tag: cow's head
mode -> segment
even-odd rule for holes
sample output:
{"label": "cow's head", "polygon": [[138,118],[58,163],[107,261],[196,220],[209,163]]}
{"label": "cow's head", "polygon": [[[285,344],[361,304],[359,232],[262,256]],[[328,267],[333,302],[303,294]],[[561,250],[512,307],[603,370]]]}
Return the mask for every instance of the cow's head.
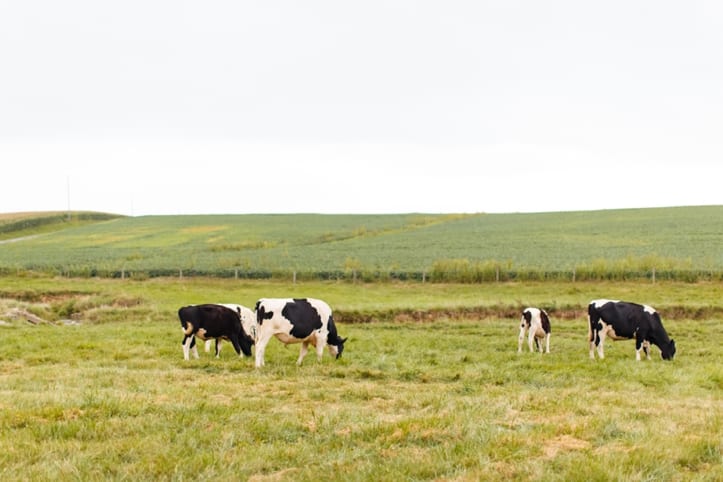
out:
{"label": "cow's head", "polygon": [[529,328],[531,325],[532,313],[527,309],[525,310],[524,310],[522,314],[520,328]]}
{"label": "cow's head", "polygon": [[664,343],[659,346],[661,352],[661,356],[663,360],[672,360],[676,352],[675,342],[672,338],[668,343]]}
{"label": "cow's head", "polygon": [[328,346],[331,354],[337,359],[341,357],[344,347],[344,343],[349,338],[342,338],[337,335],[336,340],[329,341]]}

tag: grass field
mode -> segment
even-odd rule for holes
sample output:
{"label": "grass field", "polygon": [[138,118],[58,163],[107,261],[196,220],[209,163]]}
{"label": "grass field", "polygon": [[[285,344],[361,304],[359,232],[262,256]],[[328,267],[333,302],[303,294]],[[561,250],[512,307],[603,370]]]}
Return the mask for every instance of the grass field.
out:
{"label": "grass field", "polygon": [[723,278],[723,206],[706,206],[583,212],[520,214],[491,214],[317,215],[313,214],[261,215],[158,216],[120,218],[48,233],[44,235],[0,246],[0,271],[13,274],[29,270],[75,276],[134,276],[141,277],[203,274],[217,276],[265,277],[298,273],[298,277],[359,278],[370,279],[426,277],[435,281],[468,281],[560,278],[567,279],[630,279],[651,278],[654,269],[659,279],[669,277],[693,280]]}
{"label": "grass field", "polygon": [[[0,277],[0,314],[19,307],[55,323],[32,325],[18,320],[0,328],[0,476],[4,480],[384,480],[722,480],[723,338],[719,329],[721,283],[492,283],[479,285],[418,283],[288,283],[197,278],[183,279],[120,280]],[[260,296],[312,296],[324,297],[339,313],[339,334],[349,337],[342,360],[306,358],[303,367],[295,367],[298,345],[285,348],[275,340],[268,345],[265,368],[256,370],[251,359],[238,359],[226,344],[218,361],[202,351],[200,360],[183,361],[176,309],[186,303],[229,301],[250,305]],[[652,361],[635,362],[633,342],[607,343],[605,360],[589,361],[582,308],[590,298],[617,297],[656,305],[679,349],[674,362],[663,362],[654,348]],[[551,310],[553,333],[551,354],[517,353],[517,317],[469,316],[481,307],[513,313],[531,303]],[[366,313],[368,323],[352,323]],[[80,324],[62,324],[64,317]]]}

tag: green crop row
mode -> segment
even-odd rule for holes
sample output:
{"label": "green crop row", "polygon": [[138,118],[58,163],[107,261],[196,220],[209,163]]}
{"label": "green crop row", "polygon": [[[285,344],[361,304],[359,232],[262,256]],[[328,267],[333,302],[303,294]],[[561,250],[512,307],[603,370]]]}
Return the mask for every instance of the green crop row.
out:
{"label": "green crop row", "polygon": [[0,244],[0,273],[40,272],[70,276],[109,277],[207,276],[249,278],[293,278],[368,280],[401,279],[472,283],[490,281],[564,279],[568,280],[669,279],[683,280],[720,279],[723,268],[723,206],[643,209],[561,213],[440,215],[418,214],[384,215],[320,215],[310,214],[260,215],[153,216],[120,218],[69,228],[20,241]]}

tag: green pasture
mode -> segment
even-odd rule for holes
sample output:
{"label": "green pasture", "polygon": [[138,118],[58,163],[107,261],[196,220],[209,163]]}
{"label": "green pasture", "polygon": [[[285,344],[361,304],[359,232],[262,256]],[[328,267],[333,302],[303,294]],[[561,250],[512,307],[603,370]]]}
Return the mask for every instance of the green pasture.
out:
{"label": "green pasture", "polygon": [[0,272],[17,274],[28,271],[75,276],[124,277],[184,276],[201,275],[255,278],[307,278],[383,280],[388,279],[476,282],[494,280],[570,279],[680,279],[685,280],[720,279],[723,272],[723,206],[705,206],[584,212],[516,214],[476,214],[322,215],[317,214],[166,216],[125,217],[64,229],[16,242],[0,244]]}
{"label": "green pasture", "polygon": [[[459,284],[412,283],[284,282],[203,278],[127,280],[26,277],[0,277],[0,377],[0,477],[4,480],[246,480],[258,481],[547,480],[717,481],[723,479],[722,444],[723,335],[719,332],[721,283],[623,282],[569,283],[560,282]],[[226,344],[219,360],[202,351],[200,360],[183,361],[177,307],[190,303],[229,301],[250,305],[260,296],[316,296],[327,300],[336,309],[340,335],[349,337],[342,360],[332,360],[326,352],[320,364],[311,353],[300,368],[295,366],[299,346],[270,342],[264,369],[256,370],[250,358],[238,358]],[[633,342],[607,343],[605,360],[589,360],[583,307],[591,298],[621,298],[655,305],[679,349],[674,362],[663,362],[654,348],[652,361],[635,362]],[[517,353],[518,313],[526,304],[546,307],[552,314],[551,354]],[[15,308],[49,321],[35,325],[6,316]]]}

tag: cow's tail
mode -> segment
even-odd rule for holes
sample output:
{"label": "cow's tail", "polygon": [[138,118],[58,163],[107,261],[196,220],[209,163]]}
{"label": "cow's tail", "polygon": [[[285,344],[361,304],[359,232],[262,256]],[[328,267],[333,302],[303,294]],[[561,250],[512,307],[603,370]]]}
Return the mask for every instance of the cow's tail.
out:
{"label": "cow's tail", "polygon": [[194,333],[194,327],[192,323],[188,322],[184,322],[184,329],[183,331],[186,336],[188,336]]}
{"label": "cow's tail", "polygon": [[588,307],[588,341],[591,342],[595,341],[596,330],[594,330],[594,327],[598,322],[600,318],[596,308],[592,302]]}

